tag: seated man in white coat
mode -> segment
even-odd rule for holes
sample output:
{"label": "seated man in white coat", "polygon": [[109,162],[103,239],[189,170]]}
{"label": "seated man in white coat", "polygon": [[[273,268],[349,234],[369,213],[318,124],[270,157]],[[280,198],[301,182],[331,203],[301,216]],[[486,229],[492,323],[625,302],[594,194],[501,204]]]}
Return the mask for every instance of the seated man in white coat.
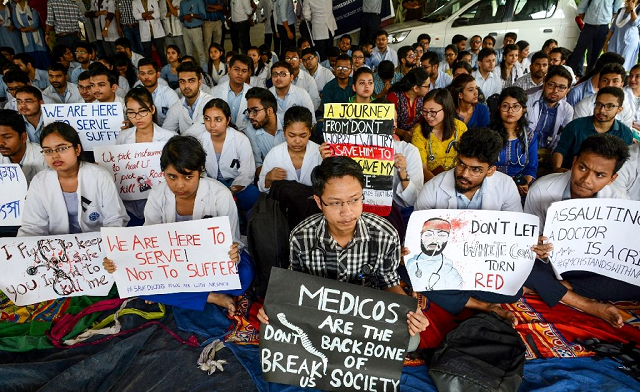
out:
{"label": "seated man in white coat", "polygon": [[297,47],[286,48],[284,60],[292,66],[293,72],[293,79],[292,84],[308,92],[311,98],[315,110],[320,109],[321,100],[315,80],[309,73],[302,70],[300,66],[302,61],[301,58],[301,52]]}
{"label": "seated man in white coat", "polygon": [[[595,134],[584,140],[569,172],[547,175],[537,180],[530,189],[525,204],[525,212],[540,217],[540,232],[543,232],[547,211],[553,202],[564,200],[582,198],[627,198],[625,190],[612,184],[617,177],[617,173],[629,156],[628,148],[622,140],[614,136],[606,134]],[[599,301],[637,300],[640,296],[640,287],[590,272],[574,271],[562,274],[563,281],[557,280],[550,264],[538,258],[529,277],[525,283],[526,288],[536,291],[547,305],[552,307],[561,302],[592,315],[602,318],[613,326],[619,328],[623,326],[623,319],[616,307]],[[547,238],[541,237],[539,243],[534,249],[540,258],[548,257],[553,245],[546,242]]]}
{"label": "seated man in white coat", "polygon": [[163,126],[166,117],[169,109],[171,106],[180,100],[177,94],[165,83],[161,85],[160,70],[155,61],[147,58],[139,59],[138,66],[138,77],[142,85],[151,93],[156,110],[157,116],[157,125]]}
{"label": "seated man in white coat", "polygon": [[253,87],[246,93],[247,105],[246,113],[249,123],[245,132],[250,141],[254,157],[256,168],[256,176],[260,175],[263,162],[268,153],[273,147],[286,141],[282,123],[282,118],[277,117],[277,102],[275,97],[268,89],[257,87]]}
{"label": "seated man in white coat", "polygon": [[[611,63],[603,66],[598,82],[598,90],[608,87],[612,87],[623,88],[626,75],[626,70],[620,65],[615,63]],[[593,115],[593,111],[597,96],[597,94],[593,94],[585,98],[575,105],[573,119],[590,116]],[[622,111],[616,115],[616,119],[630,128],[632,127],[635,113],[632,103],[625,99],[622,103]]]}
{"label": "seated man in white coat", "polygon": [[634,143],[629,148],[629,158],[617,173],[617,177],[614,182],[614,185],[626,190],[628,198],[636,201],[640,201],[640,144]]}
{"label": "seated man in white coat", "polygon": [[285,111],[293,106],[304,106],[312,112],[313,118],[313,123],[315,123],[315,109],[311,98],[308,92],[294,85],[293,86],[294,71],[291,65],[284,61],[278,61],[271,67],[271,75],[274,86],[269,89],[277,99],[278,107],[277,115],[283,119]]}
{"label": "seated man in white coat", "polygon": [[200,90],[202,83],[202,71],[200,67],[192,62],[183,62],[177,67],[178,81],[183,98],[172,105],[168,110],[167,115],[163,124],[163,128],[172,131],[182,134],[189,134],[197,136],[204,131],[203,119],[203,108],[207,102],[214,98]]}
{"label": "seated man in white coat", "polygon": [[[512,178],[496,170],[495,163],[504,144],[498,133],[486,128],[471,128],[462,135],[456,147],[458,154],[456,167],[440,174],[427,182],[421,191],[415,206],[415,210],[438,209],[475,209],[522,212],[521,199],[516,186]],[[457,315],[466,308],[489,313],[493,312],[516,325],[517,321],[513,314],[503,308],[498,304],[516,302],[522,294],[522,289],[512,296],[478,291],[450,290],[439,290],[422,293],[452,315]]]}
{"label": "seated man in white coat", "polygon": [[20,165],[28,183],[38,172],[47,168],[39,143],[34,143],[29,141],[25,123],[22,116],[16,111],[7,109],[0,109],[0,163],[4,164],[8,164],[12,163]]}
{"label": "seated man in white coat", "polygon": [[68,68],[60,63],[52,63],[48,70],[48,77],[50,85],[42,91],[42,94],[48,98],[54,103],[82,103],[82,97],[78,89],[77,85],[68,81]]}
{"label": "seated man in white coat", "polygon": [[252,72],[253,62],[247,55],[237,55],[232,57],[229,63],[229,80],[221,83],[211,90],[211,94],[213,98],[218,98],[222,99],[228,103],[231,109],[231,117],[232,121],[240,131],[244,132],[246,130],[248,123],[245,113],[247,106],[246,94],[251,87],[248,83]]}

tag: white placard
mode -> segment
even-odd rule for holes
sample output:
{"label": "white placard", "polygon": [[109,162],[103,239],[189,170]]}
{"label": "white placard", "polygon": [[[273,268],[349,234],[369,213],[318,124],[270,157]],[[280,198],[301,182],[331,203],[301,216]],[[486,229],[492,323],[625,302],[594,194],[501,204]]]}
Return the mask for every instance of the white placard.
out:
{"label": "white placard", "polygon": [[143,295],[185,292],[219,291],[237,289],[241,287],[236,265],[229,257],[228,253],[233,242],[228,216],[191,221],[139,227],[123,228],[103,227],[101,231],[107,257],[113,260],[117,267],[114,276],[121,298]]}
{"label": "white placard", "polygon": [[165,142],[156,142],[152,143],[140,143],[110,146],[95,146],[94,155],[96,163],[112,173],[122,200],[135,200],[146,199],[151,189],[164,180],[163,174],[160,165],[160,158]]}
{"label": "white placard", "polygon": [[0,164],[0,226],[20,226],[22,221],[21,218],[28,187],[26,178],[21,168],[18,164]]}
{"label": "white placard", "polygon": [[0,238],[0,289],[17,305],[22,306],[62,297],[72,297],[84,295],[103,296],[108,294],[113,283],[111,275],[104,271],[102,265],[104,255],[100,233],[86,233],[40,237],[24,237]]}
{"label": "white placard", "polygon": [[547,211],[544,234],[553,245],[554,249],[550,259],[556,275],[569,271],[587,271],[599,274],[635,285],[640,286],[640,247],[638,241],[640,230],[640,202],[628,200],[588,198],[590,199],[574,199],[553,203]]}
{"label": "white placard", "polygon": [[64,104],[46,104],[42,105],[43,122],[45,126],[56,121],[62,121],[72,126],[79,134],[82,144],[84,150],[92,152],[95,146],[106,146],[115,145],[115,140],[123,125],[124,117],[122,104],[118,102],[111,102],[109,103],[86,103]]}
{"label": "white placard", "polygon": [[535,254],[530,248],[538,242],[538,217],[524,213],[479,210],[427,210],[413,212],[407,228],[405,246],[409,248],[410,254],[405,257],[405,263],[414,290],[419,291],[444,290],[462,290],[485,291],[509,295],[513,295],[520,289],[530,273],[535,259]]}

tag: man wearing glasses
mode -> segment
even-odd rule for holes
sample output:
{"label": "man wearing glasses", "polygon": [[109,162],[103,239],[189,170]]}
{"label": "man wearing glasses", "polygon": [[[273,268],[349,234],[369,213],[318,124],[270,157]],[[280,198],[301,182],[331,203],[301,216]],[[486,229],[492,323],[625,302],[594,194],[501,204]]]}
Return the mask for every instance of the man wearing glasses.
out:
{"label": "man wearing glasses", "polygon": [[315,51],[311,48],[307,48],[302,51],[302,61],[306,70],[311,76],[314,79],[319,95],[322,96],[323,89],[328,82],[335,78],[334,74],[330,70],[323,66],[319,64],[319,60],[317,56]]}
{"label": "man wearing glasses", "polygon": [[71,82],[77,84],[80,73],[84,72],[89,70],[89,66],[91,62],[91,57],[92,49],[91,45],[87,42],[81,42],[76,45],[75,52],[75,56],[76,60],[80,65],[74,69],[71,74]]}
{"label": "man wearing glasses", "polygon": [[619,137],[627,145],[631,145],[633,141],[633,135],[631,129],[615,118],[621,112],[625,94],[621,88],[613,87],[604,87],[598,91],[594,106],[593,116],[578,118],[570,122],[562,132],[559,142],[553,153],[552,160],[553,172],[568,172],[574,163],[574,159],[578,156],[579,149],[584,140],[588,137],[595,134],[608,134]]}
{"label": "man wearing glasses", "polygon": [[[487,128],[471,128],[460,136],[456,149],[458,154],[456,166],[450,170],[439,174],[426,183],[419,195],[415,207],[416,211],[430,209],[466,209],[522,212],[521,199],[516,186],[511,177],[496,170],[495,163],[503,146],[502,140],[498,133]],[[489,313],[493,312],[512,323],[516,322],[514,315],[500,307],[499,303],[513,303],[523,294],[521,290],[512,297],[493,293],[457,290],[447,290],[445,291],[430,291],[425,295],[452,315],[458,315],[463,309],[467,308]]]}
{"label": "man wearing glasses", "polygon": [[471,37],[470,43],[470,47],[469,52],[470,52],[472,57],[471,64],[470,64],[474,70],[475,69],[477,68],[477,62],[478,54],[481,49],[482,45],[482,37],[478,35],[475,35]]}
{"label": "man wearing glasses", "polygon": [[395,71],[405,76],[409,71],[415,67],[416,63],[416,55],[411,46],[403,46],[398,50],[398,54],[400,63],[398,67],[397,67]]}
{"label": "man wearing glasses", "polygon": [[[363,199],[364,175],[359,164],[347,157],[328,157],[312,171],[311,178],[315,201],[322,212],[308,217],[292,230],[290,238],[290,269],[322,277],[383,290],[401,295],[406,295],[400,284],[400,277],[396,271],[400,265],[401,247],[397,232],[387,220],[371,213],[362,213]],[[430,324],[421,311],[407,313],[408,330],[412,336],[417,336]],[[268,317],[262,308],[258,316],[261,322],[268,323]]]}
{"label": "man wearing glasses", "polygon": [[151,93],[157,113],[157,124],[162,127],[169,109],[174,103],[179,101],[178,95],[166,84],[159,84],[160,76],[160,70],[158,67],[156,62],[144,57],[138,64],[138,76],[141,84]]}
{"label": "man wearing glasses", "polygon": [[249,121],[245,134],[249,139],[253,152],[256,168],[256,177],[260,174],[262,167],[263,160],[274,146],[286,142],[283,129],[282,118],[277,117],[277,101],[274,95],[268,89],[257,87],[253,87],[246,93],[247,105],[245,113]]}
{"label": "man wearing glasses", "polygon": [[285,55],[284,60],[291,65],[293,72],[293,85],[302,89],[309,93],[314,107],[314,111],[320,107],[321,101],[316,84],[314,80],[308,72],[301,72],[300,63],[301,65],[301,53],[299,49],[295,47],[290,48],[285,49]]}
{"label": "man wearing glasses", "polygon": [[303,89],[293,85],[293,77],[294,79],[293,67],[288,62],[282,61],[277,61],[272,67],[271,74],[273,85],[269,90],[276,98],[278,107],[277,112],[278,117],[284,118],[284,114],[291,106],[305,106],[312,114],[314,123],[316,122],[314,113],[315,109],[311,97],[308,92]]}
{"label": "man wearing glasses", "polygon": [[[15,95],[18,88],[25,86],[31,86],[31,83],[27,74],[26,74],[16,67],[4,72],[3,80],[6,85],[7,97],[7,101],[4,108],[19,111]],[[44,103],[52,103],[48,98],[44,97]],[[33,141],[39,143],[39,139]],[[39,93],[41,91],[38,89]]]}
{"label": "man wearing glasses", "polygon": [[529,122],[529,129],[534,130],[538,143],[538,178],[551,172],[551,153],[558,143],[562,131],[573,118],[574,109],[565,99],[573,80],[571,74],[562,65],[552,66],[546,76],[542,89],[527,96],[527,118]]}
{"label": "man wearing glasses", "polygon": [[446,88],[450,85],[453,80],[451,76],[443,72],[439,68],[439,57],[437,53],[428,51],[430,52],[425,52],[420,60],[422,68],[429,74],[431,84],[430,89]]}
{"label": "man wearing glasses", "polygon": [[336,63],[334,71],[336,78],[328,82],[323,90],[322,104],[331,103],[347,103],[354,93],[352,87],[353,81],[350,76],[352,69],[352,59],[347,55],[341,55],[336,59]]}

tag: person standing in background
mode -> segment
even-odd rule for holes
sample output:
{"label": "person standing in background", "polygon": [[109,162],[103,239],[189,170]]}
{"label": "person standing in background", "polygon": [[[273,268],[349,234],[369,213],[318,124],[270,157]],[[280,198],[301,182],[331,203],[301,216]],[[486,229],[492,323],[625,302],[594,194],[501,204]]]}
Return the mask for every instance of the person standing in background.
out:
{"label": "person standing in background", "polygon": [[222,24],[225,17],[223,12],[224,0],[204,0],[205,5],[206,17],[203,23],[204,48],[209,48],[212,42],[214,43],[223,44],[222,39]]}
{"label": "person standing in background", "polygon": [[134,52],[142,54],[143,50],[141,42],[140,31],[138,22],[134,17],[132,11],[132,4],[133,0],[116,0],[116,7],[115,16],[118,26],[118,31],[119,35],[128,38],[132,45],[132,49]]}
{"label": "person standing in background", "polygon": [[312,32],[312,36],[315,48],[319,55],[322,61],[327,60],[327,54],[332,45],[333,38],[334,34],[337,29],[337,25],[333,13],[331,0],[317,0],[313,1],[305,1],[303,4],[303,18],[307,21],[311,22]]}
{"label": "person standing in background", "polygon": [[281,42],[281,52],[277,54],[282,58],[284,57],[284,51],[288,48],[296,45],[295,38],[296,34],[295,30],[296,20],[296,15],[294,9],[292,0],[276,0],[275,7],[276,7],[277,23],[277,27]]}
{"label": "person standing in background", "polygon": [[152,45],[154,45],[163,65],[167,63],[165,52],[164,38],[165,34],[161,20],[161,11],[157,0],[134,0],[133,5],[133,13],[139,24],[140,34],[145,57],[152,58]]}
{"label": "person standing in background", "polygon": [[183,37],[186,51],[185,54],[194,55],[194,48],[197,52],[200,66],[204,66],[206,63],[206,56],[203,45],[202,25],[205,18],[205,8],[203,0],[183,0],[180,4],[180,18],[183,23]]}
{"label": "person standing in background", "polygon": [[254,10],[252,0],[231,0],[231,28],[232,50],[237,53],[247,54],[250,44],[250,23]]}
{"label": "person standing in background", "polygon": [[55,31],[57,42],[74,48],[79,39],[80,28],[78,22],[79,21],[87,22],[80,10],[78,6],[73,0],[50,0],[47,4],[47,16],[45,40],[48,41],[50,32]]}
{"label": "person standing in background", "polygon": [[164,29],[166,34],[165,39],[165,47],[169,47],[171,44],[177,46],[180,54],[186,53],[183,37],[183,27],[179,17],[179,12],[181,0],[161,0],[159,5],[163,16],[162,20],[163,20]]}
{"label": "person standing in background", "polygon": [[360,46],[364,42],[375,42],[376,34],[380,28],[381,20],[380,16],[382,4],[382,0],[363,0],[363,12],[360,21],[360,27],[361,25],[359,42]]}

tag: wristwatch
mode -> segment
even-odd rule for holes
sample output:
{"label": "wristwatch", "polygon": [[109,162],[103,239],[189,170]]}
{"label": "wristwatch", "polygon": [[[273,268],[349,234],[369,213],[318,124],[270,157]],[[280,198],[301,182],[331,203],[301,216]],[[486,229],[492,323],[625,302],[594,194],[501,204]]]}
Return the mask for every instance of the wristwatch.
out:
{"label": "wristwatch", "polygon": [[408,173],[407,174],[406,178],[403,178],[399,176],[399,179],[403,182],[410,181],[410,177]]}

